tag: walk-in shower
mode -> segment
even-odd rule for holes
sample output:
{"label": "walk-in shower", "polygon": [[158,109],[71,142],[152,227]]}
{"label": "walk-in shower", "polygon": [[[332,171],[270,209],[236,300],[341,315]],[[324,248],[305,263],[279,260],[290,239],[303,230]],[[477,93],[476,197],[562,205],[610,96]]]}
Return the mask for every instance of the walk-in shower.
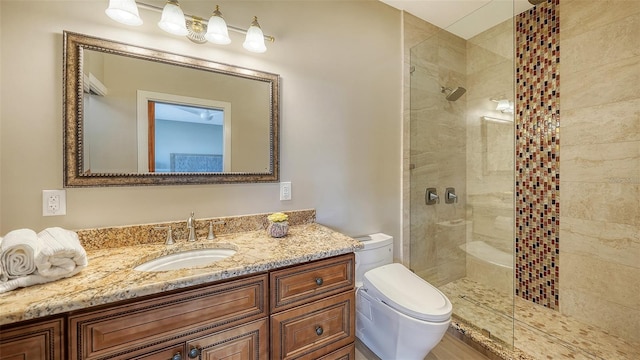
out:
{"label": "walk-in shower", "polygon": [[[591,202],[592,189],[635,187],[637,176],[624,185],[609,172],[628,174],[633,167],[629,161],[618,167],[618,155],[604,156],[603,151],[627,149],[629,138],[611,134],[628,134],[623,121],[633,122],[637,96],[614,92],[630,75],[608,78],[614,58],[620,66],[638,62],[624,51],[613,51],[598,65],[584,60],[595,34],[623,49],[630,40],[610,25],[617,16],[624,17],[629,35],[634,34],[640,9],[639,2],[618,2],[606,21],[595,15],[603,13],[599,3],[558,0],[532,1],[493,1],[486,7],[504,12],[503,21],[489,28],[480,23],[483,16],[474,13],[446,29],[418,25],[407,39],[427,35],[421,43],[410,43],[408,141],[405,173],[409,183],[404,209],[409,226],[404,230],[403,259],[416,274],[441,290],[453,303],[453,323],[473,339],[487,338],[505,348],[520,349],[535,358],[640,359],[637,269],[637,242],[630,241],[638,231],[637,218],[626,217],[617,207],[638,214],[637,196],[603,196]],[[610,95],[584,87],[583,77],[609,79],[601,85]],[[439,201],[454,187],[457,201]],[[454,34],[455,30],[475,28],[479,30],[468,36]],[[500,103],[515,105],[513,111],[506,111]],[[515,9],[524,2],[528,9]]]}

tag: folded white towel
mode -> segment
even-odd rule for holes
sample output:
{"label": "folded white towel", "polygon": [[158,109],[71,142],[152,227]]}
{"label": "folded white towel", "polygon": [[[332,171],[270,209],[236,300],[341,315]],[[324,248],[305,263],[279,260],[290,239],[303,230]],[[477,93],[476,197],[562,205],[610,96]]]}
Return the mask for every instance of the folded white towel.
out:
{"label": "folded white towel", "polygon": [[0,293],[10,291],[20,287],[26,287],[34,285],[41,284],[58,280],[64,278],[72,276],[79,272],[82,268],[77,268],[69,273],[63,276],[55,277],[49,277],[40,275],[36,273],[34,274],[21,277],[17,278],[4,282],[0,282]]}
{"label": "folded white towel", "polygon": [[27,229],[20,229],[12,231],[5,235],[0,245],[0,262],[3,268],[2,272],[7,279],[10,280],[23,276],[29,275],[36,272],[35,257],[39,250],[39,241],[37,235],[33,230]]}
{"label": "folded white towel", "polygon": [[40,248],[35,257],[35,262],[37,269],[39,275],[52,278],[67,277],[78,272],[88,264],[86,252],[80,243],[77,235],[75,232],[57,227],[52,227],[41,231],[37,236],[40,241]]}

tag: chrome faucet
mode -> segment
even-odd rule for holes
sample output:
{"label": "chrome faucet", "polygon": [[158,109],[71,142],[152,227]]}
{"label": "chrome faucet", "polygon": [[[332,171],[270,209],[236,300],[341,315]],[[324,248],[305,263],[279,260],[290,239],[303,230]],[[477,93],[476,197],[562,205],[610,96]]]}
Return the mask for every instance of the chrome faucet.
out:
{"label": "chrome faucet", "polygon": [[165,245],[171,245],[175,243],[172,236],[172,227],[170,226],[164,226],[162,227],[155,227],[152,229],[159,230],[167,230],[167,236],[165,241]]}
{"label": "chrome faucet", "polygon": [[219,224],[225,225],[225,222],[222,220],[218,220],[220,221],[210,221],[209,224],[209,232],[207,238],[207,240],[212,240],[216,238],[213,228],[213,225],[216,224],[216,225]]}
{"label": "chrome faucet", "polygon": [[190,216],[187,220],[187,228],[189,233],[188,237],[188,241],[196,241],[195,223],[194,212],[193,213],[192,211]]}

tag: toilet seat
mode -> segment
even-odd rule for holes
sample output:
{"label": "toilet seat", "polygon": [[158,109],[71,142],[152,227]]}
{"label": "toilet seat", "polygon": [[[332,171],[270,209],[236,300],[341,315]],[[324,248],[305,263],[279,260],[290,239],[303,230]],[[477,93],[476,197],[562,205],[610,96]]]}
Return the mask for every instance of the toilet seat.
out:
{"label": "toilet seat", "polygon": [[421,320],[436,322],[449,321],[452,311],[452,305],[446,296],[433,286],[416,275],[401,264],[395,263],[375,268],[366,272],[364,276],[363,287],[369,295],[380,300],[389,306],[406,315]]}

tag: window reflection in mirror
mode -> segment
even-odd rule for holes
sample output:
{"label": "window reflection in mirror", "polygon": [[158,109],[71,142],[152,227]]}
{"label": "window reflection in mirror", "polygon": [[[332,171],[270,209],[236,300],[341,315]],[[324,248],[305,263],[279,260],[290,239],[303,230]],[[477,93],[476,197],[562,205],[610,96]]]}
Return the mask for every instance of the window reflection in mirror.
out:
{"label": "window reflection in mirror", "polygon": [[227,172],[232,171],[231,161],[232,141],[232,108],[229,102],[138,90],[137,95],[138,172]]}
{"label": "window reflection in mirror", "polygon": [[148,101],[149,112],[148,119],[150,136],[148,141],[149,167],[148,172],[221,172],[230,170],[230,161],[231,154],[225,151],[224,122],[225,114],[224,109],[208,108],[168,103]]}

